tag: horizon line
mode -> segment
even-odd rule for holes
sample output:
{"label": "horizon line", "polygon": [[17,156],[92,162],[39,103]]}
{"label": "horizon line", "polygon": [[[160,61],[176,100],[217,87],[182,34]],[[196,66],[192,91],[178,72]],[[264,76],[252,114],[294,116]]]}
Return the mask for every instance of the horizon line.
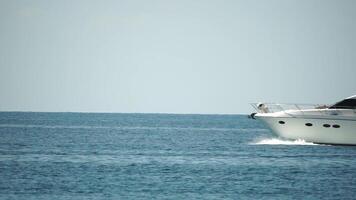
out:
{"label": "horizon line", "polygon": [[248,113],[188,113],[160,112],[114,112],[94,111],[24,111],[4,110],[0,110],[0,113],[72,113],[91,114],[153,114],[172,115],[248,115]]}

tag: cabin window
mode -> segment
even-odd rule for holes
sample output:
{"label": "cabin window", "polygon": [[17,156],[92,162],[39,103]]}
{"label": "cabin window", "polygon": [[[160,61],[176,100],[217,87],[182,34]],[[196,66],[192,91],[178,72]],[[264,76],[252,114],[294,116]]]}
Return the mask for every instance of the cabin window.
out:
{"label": "cabin window", "polygon": [[279,124],[285,124],[285,122],[283,121],[279,121]]}
{"label": "cabin window", "polygon": [[335,125],[334,123],[333,128],[340,128],[340,125],[336,124]]}
{"label": "cabin window", "polygon": [[307,123],[304,125],[311,127],[309,126],[313,126],[313,124],[311,123]]}
{"label": "cabin window", "polygon": [[323,127],[329,128],[331,125],[329,124],[323,124]]}
{"label": "cabin window", "polygon": [[329,107],[329,109],[356,109],[356,99],[345,99]]}

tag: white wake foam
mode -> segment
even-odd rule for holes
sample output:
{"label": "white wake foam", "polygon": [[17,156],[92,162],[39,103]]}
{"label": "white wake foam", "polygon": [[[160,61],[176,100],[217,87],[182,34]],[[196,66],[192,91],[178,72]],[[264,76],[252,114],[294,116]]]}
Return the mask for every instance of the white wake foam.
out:
{"label": "white wake foam", "polygon": [[269,138],[267,139],[263,139],[253,143],[251,144],[260,145],[319,145],[311,142],[306,142],[306,141],[301,139],[293,140],[288,140],[277,138]]}

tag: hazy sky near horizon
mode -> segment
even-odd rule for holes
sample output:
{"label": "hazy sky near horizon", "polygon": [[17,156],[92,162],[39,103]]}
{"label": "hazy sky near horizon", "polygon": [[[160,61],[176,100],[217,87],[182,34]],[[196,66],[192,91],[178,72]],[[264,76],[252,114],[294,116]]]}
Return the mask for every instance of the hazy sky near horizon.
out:
{"label": "hazy sky near horizon", "polygon": [[261,101],[307,103],[330,103],[356,93],[356,1],[350,0],[250,0],[246,1],[230,0],[138,0],[116,1],[64,0],[58,1],[36,0],[0,0],[0,111],[50,111],[188,113],[248,113],[252,111],[248,103]]}

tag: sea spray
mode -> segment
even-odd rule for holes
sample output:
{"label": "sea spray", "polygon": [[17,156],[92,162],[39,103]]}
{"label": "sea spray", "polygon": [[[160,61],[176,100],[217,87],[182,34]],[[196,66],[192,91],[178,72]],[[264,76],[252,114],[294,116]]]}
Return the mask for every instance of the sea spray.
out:
{"label": "sea spray", "polygon": [[306,141],[301,139],[293,140],[289,140],[278,138],[268,138],[266,139],[262,139],[252,143],[250,144],[261,145],[319,145],[311,142],[306,142]]}

